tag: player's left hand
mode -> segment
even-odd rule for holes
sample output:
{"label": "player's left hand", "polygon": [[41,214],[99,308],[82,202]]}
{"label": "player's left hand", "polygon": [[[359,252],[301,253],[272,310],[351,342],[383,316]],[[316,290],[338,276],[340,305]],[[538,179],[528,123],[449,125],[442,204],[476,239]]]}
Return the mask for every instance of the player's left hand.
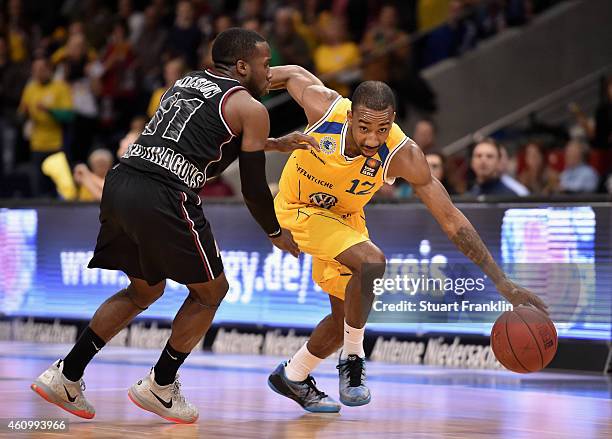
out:
{"label": "player's left hand", "polygon": [[278,236],[270,239],[274,246],[275,246],[281,250],[288,252],[297,258],[299,256],[300,252],[299,248],[297,244],[294,240],[292,235],[290,231],[286,229],[281,229],[282,233]]}
{"label": "player's left hand", "polygon": [[318,142],[313,137],[297,131],[276,139],[275,146],[276,151],[288,153],[298,149],[303,149],[307,150],[313,148],[318,151],[320,150]]}
{"label": "player's left hand", "polygon": [[514,306],[524,305],[529,304],[534,306],[547,315],[548,315],[547,306],[537,295],[507,279],[501,282],[496,286],[499,292]]}

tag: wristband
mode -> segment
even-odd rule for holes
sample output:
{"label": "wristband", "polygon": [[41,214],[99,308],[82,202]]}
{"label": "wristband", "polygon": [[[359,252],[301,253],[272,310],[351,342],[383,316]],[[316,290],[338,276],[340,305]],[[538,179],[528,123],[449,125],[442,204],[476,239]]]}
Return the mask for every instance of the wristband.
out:
{"label": "wristband", "polygon": [[276,232],[269,234],[268,235],[269,238],[274,238],[278,237],[282,234],[282,230],[279,228]]}

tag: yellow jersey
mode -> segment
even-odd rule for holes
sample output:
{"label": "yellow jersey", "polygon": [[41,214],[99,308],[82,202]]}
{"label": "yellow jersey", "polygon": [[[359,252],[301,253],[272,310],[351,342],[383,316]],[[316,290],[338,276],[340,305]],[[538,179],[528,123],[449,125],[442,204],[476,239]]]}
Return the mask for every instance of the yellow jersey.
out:
{"label": "yellow jersey", "polygon": [[61,149],[63,142],[63,135],[61,123],[55,120],[49,112],[38,108],[38,104],[41,103],[51,109],[66,110],[72,109],[72,102],[71,91],[67,83],[59,80],[55,80],[46,84],[42,84],[36,81],[29,82],[25,88],[22,96],[21,105],[22,108],[27,108],[29,117],[33,123],[31,136],[30,140],[31,150],[37,152],[53,152]]}
{"label": "yellow jersey", "polygon": [[297,150],[293,152],[283,170],[279,184],[279,195],[283,198],[288,209],[304,207],[316,207],[323,208],[340,215],[354,214],[361,211],[377,190],[381,188],[385,182],[392,184],[394,180],[387,177],[389,163],[398,150],[406,144],[409,139],[396,124],[393,124],[388,138],[373,157],[367,157],[360,155],[356,157],[349,157],[344,154],[348,127],[347,120],[347,112],[351,107],[351,100],[339,96],[319,121],[307,129],[306,133],[315,138],[319,144],[321,151],[309,150]]}
{"label": "yellow jersey", "polygon": [[161,98],[165,92],[166,92],[167,88],[162,87],[155,89],[152,94],[148,105],[147,112],[147,116],[151,118],[154,116],[160,104]]}

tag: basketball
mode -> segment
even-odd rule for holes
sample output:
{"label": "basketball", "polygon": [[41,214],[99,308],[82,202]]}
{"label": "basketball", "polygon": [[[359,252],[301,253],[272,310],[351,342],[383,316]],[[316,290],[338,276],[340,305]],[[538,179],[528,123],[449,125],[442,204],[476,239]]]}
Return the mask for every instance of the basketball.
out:
{"label": "basketball", "polygon": [[558,341],[556,329],[552,321],[542,312],[530,306],[520,306],[511,311],[504,312],[496,321],[491,331],[491,346],[495,356],[499,362],[509,370],[519,373],[527,373],[539,371],[548,365],[555,355],[557,349]]}

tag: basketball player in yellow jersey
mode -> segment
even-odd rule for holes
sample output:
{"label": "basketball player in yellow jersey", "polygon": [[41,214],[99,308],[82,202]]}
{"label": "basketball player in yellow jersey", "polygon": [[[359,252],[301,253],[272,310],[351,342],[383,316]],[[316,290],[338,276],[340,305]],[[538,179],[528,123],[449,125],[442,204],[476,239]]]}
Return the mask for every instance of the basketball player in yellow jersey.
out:
{"label": "basketball player in yellow jersey", "polygon": [[340,377],[339,393],[341,402],[350,406],[366,405],[372,397],[365,383],[365,354],[363,348],[364,328],[374,295],[371,289],[362,289],[361,278],[381,277],[384,273],[385,255],[368,237],[363,208],[384,182],[392,182],[397,176],[406,179],[453,243],[490,277],[501,295],[514,305],[531,304],[545,311],[547,307],[537,296],[512,282],[497,265],[472,225],[452,203],[442,184],[432,176],[422,150],[394,124],[395,114],[394,96],[390,88],[382,82],[369,81],[357,86],[351,101],[340,96],[303,68],[296,66],[272,67],[272,88],[285,88],[305,111],[310,126],[305,132],[318,140],[320,150],[294,150],[284,169],[280,181],[280,191],[275,200],[275,209],[281,226],[290,230],[300,250],[313,256],[313,279],[330,296],[331,314],[324,318],[314,330],[309,341],[286,363],[281,363],[270,376],[268,382],[273,390],[296,401],[306,410],[316,412],[338,412],[340,405],[318,389],[310,373],[322,360],[342,347],[338,368]]}

